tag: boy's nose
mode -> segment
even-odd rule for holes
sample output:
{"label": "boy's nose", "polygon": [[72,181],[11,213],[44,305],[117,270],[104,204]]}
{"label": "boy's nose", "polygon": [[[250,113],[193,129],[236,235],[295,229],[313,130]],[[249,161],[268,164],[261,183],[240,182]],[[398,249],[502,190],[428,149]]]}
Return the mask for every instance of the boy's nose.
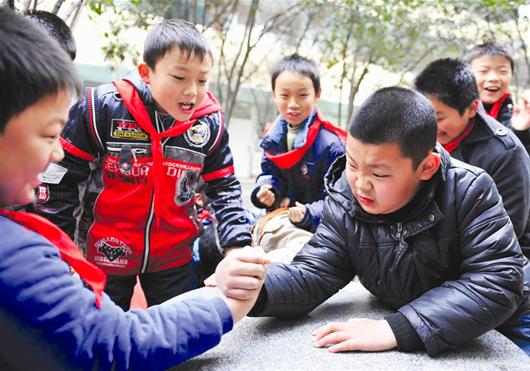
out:
{"label": "boy's nose", "polygon": [[366,177],[362,176],[357,176],[355,183],[356,189],[362,191],[368,191],[370,188],[370,184]]}
{"label": "boy's nose", "polygon": [[61,161],[64,157],[64,151],[61,144],[59,139],[57,139],[55,143],[54,147],[50,156],[50,161],[55,163]]}
{"label": "boy's nose", "polygon": [[197,89],[195,84],[191,84],[187,86],[184,92],[184,95],[189,97],[193,97],[197,95]]}
{"label": "boy's nose", "polygon": [[487,75],[487,80],[491,81],[495,81],[499,80],[499,75],[494,71],[490,71]]}

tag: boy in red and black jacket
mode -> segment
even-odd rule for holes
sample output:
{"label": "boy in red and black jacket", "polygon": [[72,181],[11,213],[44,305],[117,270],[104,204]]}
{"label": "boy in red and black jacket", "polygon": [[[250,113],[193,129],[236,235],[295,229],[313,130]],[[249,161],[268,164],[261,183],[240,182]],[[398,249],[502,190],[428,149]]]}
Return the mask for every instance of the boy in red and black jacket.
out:
{"label": "boy in red and black jacket", "polygon": [[201,225],[193,207],[196,184],[201,177],[207,184],[205,193],[212,201],[218,223],[218,233],[221,247],[226,250],[251,244],[248,222],[241,201],[241,187],[234,174],[232,157],[228,144],[228,137],[220,105],[208,89],[209,74],[212,68],[212,54],[206,38],[191,24],[183,21],[168,20],[154,26],[145,40],[143,60],[136,71],[120,81],[85,90],[85,94],[72,109],[61,139],[66,155],[64,160],[48,169],[43,176],[44,183],[38,190],[38,210],[72,236],[86,251],[87,258],[105,271],[108,276],[107,293],[124,309],[128,309],[138,275],[149,305],[157,304],[194,287],[191,247]]}
{"label": "boy in red and black jacket", "polygon": [[524,145],[528,153],[530,153],[530,104],[526,98],[522,97],[522,105],[514,107],[512,98],[508,90],[512,79],[514,68],[514,61],[506,49],[499,45],[491,42],[489,42],[473,47],[463,58],[470,68],[475,77],[480,97],[486,111],[489,115],[507,127],[511,128]]}

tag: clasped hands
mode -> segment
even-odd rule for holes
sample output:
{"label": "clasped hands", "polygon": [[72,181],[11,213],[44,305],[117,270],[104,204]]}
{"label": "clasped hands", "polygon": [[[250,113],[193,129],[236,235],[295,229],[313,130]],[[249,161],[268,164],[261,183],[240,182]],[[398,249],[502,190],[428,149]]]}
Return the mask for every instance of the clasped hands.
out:
{"label": "clasped hands", "polygon": [[[272,187],[271,185],[262,185],[260,189],[256,195],[257,199],[264,205],[268,207],[272,206],[276,200],[275,194],[271,191]],[[296,223],[300,223],[303,219],[306,211],[306,207],[302,204],[296,201],[295,206],[289,208],[288,213],[288,217],[291,222]],[[279,208],[288,208],[290,203],[290,199],[288,197],[284,197],[279,204]]]}

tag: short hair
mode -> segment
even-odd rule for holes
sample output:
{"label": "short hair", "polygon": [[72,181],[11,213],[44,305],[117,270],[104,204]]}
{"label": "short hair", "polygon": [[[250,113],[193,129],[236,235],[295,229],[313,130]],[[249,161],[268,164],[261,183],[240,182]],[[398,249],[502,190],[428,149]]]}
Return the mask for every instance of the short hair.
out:
{"label": "short hair", "polygon": [[280,60],[273,65],[271,72],[271,79],[272,91],[274,91],[277,77],[284,71],[289,71],[311,79],[316,94],[319,92],[321,87],[320,82],[320,76],[319,69],[315,62],[299,55],[295,53]]}
{"label": "short hair", "polygon": [[476,81],[468,65],[457,59],[443,58],[432,62],[425,67],[425,69],[418,74],[414,81],[415,89],[427,96],[431,96],[439,100],[448,106],[455,109],[462,115],[465,111],[479,96]]}
{"label": "short hair", "polygon": [[194,56],[199,58],[202,62],[207,55],[213,60],[213,55],[207,39],[193,24],[187,21],[174,19],[165,20],[153,26],[149,32],[144,43],[143,60],[150,68],[154,70],[157,62],[177,46],[181,52],[187,53],[188,58]]}
{"label": "short hair", "polygon": [[78,91],[80,84],[73,63],[64,50],[40,27],[28,19],[6,8],[0,8],[0,134],[11,118],[22,112],[43,98],[55,95],[64,89]]}
{"label": "short hair", "polygon": [[38,24],[46,30],[51,37],[57,41],[60,45],[69,55],[71,60],[75,60],[77,49],[74,37],[69,27],[61,18],[54,14],[46,11],[35,10],[26,14],[30,19]]}
{"label": "short hair", "polygon": [[380,145],[385,144],[397,144],[403,157],[411,158],[415,170],[421,162],[436,145],[437,127],[436,113],[430,101],[419,93],[409,89],[398,87],[387,87],[379,90],[370,95],[351,118],[348,128],[349,134],[354,138],[366,144]]}
{"label": "short hair", "polygon": [[496,43],[492,42],[487,42],[475,46],[464,55],[463,60],[465,63],[470,64],[475,59],[485,55],[488,56],[503,56],[509,61],[512,72],[514,71],[514,61],[510,53],[502,46]]}

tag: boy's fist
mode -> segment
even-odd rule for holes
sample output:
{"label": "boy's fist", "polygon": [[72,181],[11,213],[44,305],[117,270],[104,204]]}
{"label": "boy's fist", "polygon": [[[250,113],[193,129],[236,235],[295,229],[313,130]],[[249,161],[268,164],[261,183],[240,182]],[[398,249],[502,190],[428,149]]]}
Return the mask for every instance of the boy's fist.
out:
{"label": "boy's fist", "polygon": [[248,300],[257,297],[263,283],[270,260],[265,253],[260,247],[246,247],[232,252],[221,261],[216,268],[215,279],[218,287],[225,296],[236,299],[243,300]]}
{"label": "boy's fist", "polygon": [[296,202],[296,206],[289,208],[288,213],[288,217],[291,222],[296,223],[300,223],[304,218],[306,210],[306,207],[302,204],[298,202]]}
{"label": "boy's fist", "polygon": [[271,191],[272,187],[271,185],[262,185],[256,195],[257,199],[263,204],[268,207],[270,207],[274,204],[275,200],[275,196],[273,192]]}

